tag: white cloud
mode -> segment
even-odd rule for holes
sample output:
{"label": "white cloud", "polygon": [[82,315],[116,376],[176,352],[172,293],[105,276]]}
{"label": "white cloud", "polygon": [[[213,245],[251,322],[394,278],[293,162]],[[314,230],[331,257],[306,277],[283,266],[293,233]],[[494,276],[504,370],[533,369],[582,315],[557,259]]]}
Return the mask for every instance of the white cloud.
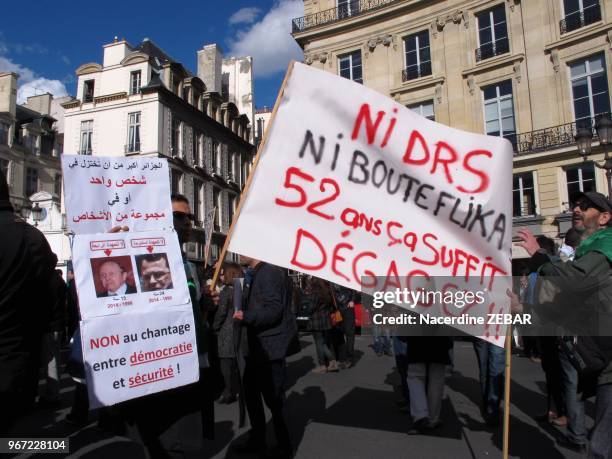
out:
{"label": "white cloud", "polygon": [[290,60],[302,60],[302,51],[291,35],[291,23],[292,19],[303,15],[303,0],[279,0],[274,5],[265,15],[262,19],[250,26],[245,30],[240,31],[229,41],[230,47],[228,55],[235,56],[253,56],[253,69],[256,77],[266,77],[286,70]]}
{"label": "white cloud", "polygon": [[40,77],[19,86],[17,97],[18,103],[22,103],[26,101],[28,97],[35,95],[42,94],[47,92],[52,94],[55,97],[62,97],[67,95],[66,89],[63,83],[58,80],[51,80]]}
{"label": "white cloud", "polygon": [[240,24],[242,23],[249,24],[254,22],[261,10],[257,7],[244,7],[235,12],[229,19],[229,24],[232,25]]}
{"label": "white cloud", "polygon": [[58,80],[51,80],[38,75],[30,69],[14,62],[6,57],[0,56],[0,72],[10,71],[19,74],[18,84],[17,103],[21,104],[25,102],[29,96],[48,92],[52,94],[56,97],[59,97],[67,95],[65,84]]}

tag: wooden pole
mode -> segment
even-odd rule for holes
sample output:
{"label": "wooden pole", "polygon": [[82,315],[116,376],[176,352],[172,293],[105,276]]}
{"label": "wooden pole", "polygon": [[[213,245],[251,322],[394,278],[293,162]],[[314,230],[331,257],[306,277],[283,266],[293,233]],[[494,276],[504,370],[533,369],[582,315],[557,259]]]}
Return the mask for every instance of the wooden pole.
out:
{"label": "wooden pole", "polygon": [[212,222],[211,222],[209,234],[207,236],[207,241],[205,245],[205,267],[209,266],[208,265],[209,256],[212,237],[212,233],[214,228],[214,220],[216,216],[217,209],[217,205],[213,209]]}
{"label": "wooden pole", "polygon": [[280,89],[268,124],[254,160],[253,165],[244,188],[241,194],[239,203],[226,238],[225,242],[219,257],[220,264],[218,262],[212,280],[211,291],[215,288],[221,268],[222,261],[225,257],[236,223],[238,219],[252,183],[256,169],[264,149],[279,106],[288,80],[292,72],[295,61],[291,61]]}
{"label": "wooden pole", "polygon": [[509,455],[509,431],[510,409],[510,395],[511,373],[512,339],[512,327],[510,324],[507,328],[505,347],[505,373],[504,396],[504,407],[503,414],[504,412],[503,425],[503,459],[508,459]]}

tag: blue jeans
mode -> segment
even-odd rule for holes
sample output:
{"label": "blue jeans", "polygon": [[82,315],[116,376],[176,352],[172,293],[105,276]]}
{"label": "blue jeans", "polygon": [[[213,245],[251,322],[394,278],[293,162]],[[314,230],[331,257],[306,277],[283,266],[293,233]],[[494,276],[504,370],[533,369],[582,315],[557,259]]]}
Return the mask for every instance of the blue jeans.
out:
{"label": "blue jeans", "polygon": [[391,349],[390,334],[389,330],[385,327],[381,327],[380,325],[372,324],[373,341],[374,351],[378,354],[385,352],[390,353]]}
{"label": "blue jeans", "polygon": [[589,453],[589,459],[612,459],[612,453],[612,383],[598,386],[596,394],[596,407],[595,424],[591,434],[591,439]]}
{"label": "blue jeans", "polygon": [[329,330],[323,330],[319,331],[313,331],[312,334],[314,339],[318,362],[320,366],[327,366],[327,364],[333,360],[335,360],[335,356],[332,351],[330,347]]}
{"label": "blue jeans", "polygon": [[474,343],[474,349],[477,357],[479,368],[479,377],[483,402],[483,412],[488,416],[499,414],[499,404],[503,395],[503,391],[505,367],[505,349],[494,345],[484,340],[477,339]]}
{"label": "blue jeans", "polygon": [[395,358],[397,370],[401,381],[402,395],[407,402],[409,399],[409,393],[407,381],[408,364],[407,357],[407,343],[401,340],[396,336],[392,336],[393,346],[393,350]]}
{"label": "blue jeans", "polygon": [[561,366],[561,373],[563,384],[565,403],[565,410],[568,421],[567,426],[567,438],[572,442],[578,444],[587,444],[587,431],[585,423],[585,413],[584,402],[579,396],[577,392],[578,382],[578,375],[576,370],[569,360],[566,353],[561,349],[559,352],[559,358]]}

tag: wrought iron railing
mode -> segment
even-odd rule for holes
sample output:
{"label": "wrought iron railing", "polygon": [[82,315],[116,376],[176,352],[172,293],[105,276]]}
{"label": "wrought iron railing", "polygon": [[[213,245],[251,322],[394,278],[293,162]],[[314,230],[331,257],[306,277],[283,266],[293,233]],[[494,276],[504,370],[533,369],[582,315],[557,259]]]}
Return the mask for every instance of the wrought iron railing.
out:
{"label": "wrought iron railing", "polygon": [[601,14],[601,8],[599,3],[587,7],[582,10],[571,13],[560,21],[560,33],[563,34],[576,30],[580,28],[598,21],[602,19]]}
{"label": "wrought iron railing", "polygon": [[597,140],[597,132],[595,128],[596,121],[602,116],[611,116],[608,114],[603,114],[593,118],[588,118],[574,122],[548,128],[513,135],[509,139],[513,145],[515,154],[518,155],[543,151],[575,144],[575,136],[578,128],[587,127],[592,129],[593,133],[593,140]]}
{"label": "wrought iron railing", "polygon": [[292,20],[292,33],[302,32],[308,29],[342,20],[348,18],[358,16],[385,6],[399,0],[351,0],[333,8],[298,18]]}
{"label": "wrought iron railing", "polygon": [[509,52],[509,41],[507,37],[483,45],[476,49],[475,53],[477,62],[486,59],[503,54]]}
{"label": "wrought iron railing", "polygon": [[408,67],[402,70],[402,81],[404,82],[432,74],[431,62],[429,61],[427,62],[422,62],[421,64],[417,65],[408,66]]}

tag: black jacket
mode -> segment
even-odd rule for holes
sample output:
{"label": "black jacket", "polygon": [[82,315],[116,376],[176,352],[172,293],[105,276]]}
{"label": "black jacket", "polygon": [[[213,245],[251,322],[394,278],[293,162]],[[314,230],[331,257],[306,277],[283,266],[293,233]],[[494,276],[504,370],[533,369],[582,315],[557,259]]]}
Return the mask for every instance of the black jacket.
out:
{"label": "black jacket", "polygon": [[255,268],[245,308],[243,324],[247,327],[248,343],[248,356],[253,359],[264,361],[283,359],[293,351],[292,347],[297,341],[297,327],[294,316],[290,309],[290,299],[291,291],[287,274],[284,269],[262,262]]}
{"label": "black jacket", "polygon": [[13,393],[17,395],[32,383],[31,378],[36,378],[37,374],[31,375],[31,368],[38,369],[37,364],[40,354],[42,335],[49,329],[55,298],[53,287],[57,279],[55,269],[57,258],[50,248],[44,236],[40,231],[13,214],[11,206],[0,206],[0,393]]}

